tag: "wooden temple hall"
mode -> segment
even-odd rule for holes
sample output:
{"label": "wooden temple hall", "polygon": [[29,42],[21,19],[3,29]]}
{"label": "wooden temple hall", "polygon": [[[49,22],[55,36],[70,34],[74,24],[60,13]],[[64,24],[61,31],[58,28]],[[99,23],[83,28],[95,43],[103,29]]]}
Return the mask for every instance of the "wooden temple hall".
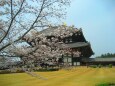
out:
{"label": "wooden temple hall", "polygon": [[94,56],[94,53],[91,47],[91,44],[87,41],[86,40],[83,34],[82,29],[81,29],[76,33],[74,34],[70,37],[68,37],[64,38],[64,41],[67,46],[68,51],[72,52],[70,53],[72,54],[67,54],[62,56],[64,64],[68,63],[73,66],[86,65],[97,65],[101,64],[102,65],[106,65],[110,64],[115,65],[115,57],[111,58],[112,57],[104,58],[90,58],[93,54]]}
{"label": "wooden temple hall", "polygon": [[[85,38],[83,34],[83,33],[82,29],[77,30],[79,31],[73,33],[71,36],[63,38],[63,42],[65,43],[67,52],[66,54],[62,55],[62,57],[60,57],[58,62],[62,62],[64,65],[68,63],[69,65],[74,66],[85,65],[90,64],[88,65],[92,64],[90,65],[99,64],[105,65],[107,64],[111,64],[115,65],[115,58],[110,58],[112,59],[108,58],[90,58],[94,53],[91,47],[91,45]],[[41,33],[45,33],[46,35],[50,32],[58,28],[59,27],[53,27],[46,29],[42,31],[39,32]],[[48,38],[50,38],[53,36],[48,36]],[[72,29],[76,29],[78,28],[74,28]]]}
{"label": "wooden temple hall", "polygon": [[[72,34],[74,35],[67,37],[63,38],[63,42],[65,43],[67,54],[61,56],[63,57],[60,57],[59,62],[63,62],[64,65],[68,63],[69,65],[73,66],[82,65],[86,65],[86,62],[82,62],[84,61],[82,60],[90,57],[95,53],[92,51],[91,44],[87,41],[86,40],[83,34],[82,29],[73,28],[73,29],[77,29],[78,31],[74,33]],[[48,31],[51,31],[54,29],[57,29],[57,27],[53,27],[53,29],[52,28],[44,29],[46,30],[41,31],[41,33],[45,33],[46,34],[50,32]],[[49,39],[51,36],[48,36]]]}
{"label": "wooden temple hall", "polygon": [[62,56],[62,57],[64,64],[69,63],[69,65],[75,66],[80,65],[86,65],[87,62],[83,62],[83,59],[87,59],[93,55],[94,54],[91,47],[90,43],[87,41],[86,40],[83,34],[82,30],[81,28],[78,32],[69,37],[64,38],[64,42],[67,47],[68,51],[67,49],[68,53],[70,52],[70,54],[66,54]]}
{"label": "wooden temple hall", "polygon": [[87,41],[86,40],[83,34],[82,29],[81,29],[76,33],[74,34],[70,37],[68,37],[64,38],[64,41],[67,46],[68,51],[72,52],[70,53],[72,54],[67,54],[62,56],[64,64],[68,63],[73,66],[77,66],[82,65],[86,66],[87,65],[97,65],[101,64],[102,65],[106,65],[110,64],[115,65],[115,57],[111,58],[112,57],[104,58],[90,58],[93,54],[94,56],[94,53],[91,47],[91,44]]}

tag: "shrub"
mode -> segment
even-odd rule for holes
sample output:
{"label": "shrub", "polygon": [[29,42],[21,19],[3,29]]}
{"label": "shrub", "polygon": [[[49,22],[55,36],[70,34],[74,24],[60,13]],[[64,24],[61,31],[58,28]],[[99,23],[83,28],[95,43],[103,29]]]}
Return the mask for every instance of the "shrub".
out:
{"label": "shrub", "polygon": [[2,70],[1,69],[0,74],[4,74],[15,73],[21,73],[25,72],[21,69],[12,70],[8,69],[6,70]]}
{"label": "shrub", "polygon": [[48,68],[50,69],[46,68],[44,69],[42,68],[34,71],[45,72],[46,72],[50,71],[48,72],[53,71],[58,71],[60,69],[58,68]]}
{"label": "shrub", "polygon": [[110,64],[108,66],[109,68],[113,68],[111,67],[114,65]]}
{"label": "shrub", "polygon": [[17,69],[15,73],[22,73],[25,72],[21,69]]}
{"label": "shrub", "polygon": [[7,70],[2,70],[1,69],[0,74],[7,74],[12,72],[8,70]]}
{"label": "shrub", "polygon": [[97,66],[100,68],[103,66],[100,64]]}
{"label": "shrub", "polygon": [[97,65],[90,65],[89,67],[93,68],[97,68]]}

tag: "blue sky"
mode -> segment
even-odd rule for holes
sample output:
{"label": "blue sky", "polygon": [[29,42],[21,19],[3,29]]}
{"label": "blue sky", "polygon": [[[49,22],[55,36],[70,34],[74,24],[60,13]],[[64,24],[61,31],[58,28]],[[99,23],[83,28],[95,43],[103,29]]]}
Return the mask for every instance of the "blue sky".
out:
{"label": "blue sky", "polygon": [[102,54],[102,53],[106,53],[110,52],[111,53],[115,53],[115,0],[73,0],[70,7],[67,10],[67,17],[65,21],[68,25],[74,25],[79,28],[81,27],[83,31],[84,35],[86,39],[86,40],[90,42],[93,50],[95,53],[95,55],[91,57],[93,57],[98,56]]}

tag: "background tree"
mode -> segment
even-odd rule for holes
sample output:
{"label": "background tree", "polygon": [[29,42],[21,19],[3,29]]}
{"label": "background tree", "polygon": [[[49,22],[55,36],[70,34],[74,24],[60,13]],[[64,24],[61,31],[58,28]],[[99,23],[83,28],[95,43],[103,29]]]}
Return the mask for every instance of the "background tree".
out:
{"label": "background tree", "polygon": [[110,58],[113,57],[111,58],[115,57],[115,54],[113,53],[104,53],[106,54],[101,54],[103,55],[96,57],[99,58]]}

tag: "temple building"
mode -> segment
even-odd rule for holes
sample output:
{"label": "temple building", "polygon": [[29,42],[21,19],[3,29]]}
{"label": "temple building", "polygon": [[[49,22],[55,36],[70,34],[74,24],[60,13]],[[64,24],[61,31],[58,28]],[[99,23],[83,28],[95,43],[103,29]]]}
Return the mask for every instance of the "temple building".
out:
{"label": "temple building", "polygon": [[[60,63],[64,63],[62,64],[64,65],[68,64],[72,66],[89,65],[96,65],[100,64],[105,65],[111,64],[115,65],[115,58],[90,58],[93,54],[94,56],[94,53],[91,47],[91,45],[85,38],[83,32],[81,28],[79,29],[78,29],[74,27],[72,27],[73,31],[75,30],[76,31],[71,33],[73,34],[69,35],[71,36],[59,37],[58,36],[59,40],[63,41],[63,42],[65,45],[64,49],[68,52],[64,54],[59,58],[58,62]],[[50,33],[52,33],[56,32],[56,29],[58,29],[58,26],[54,26],[56,27],[50,27],[46,29],[39,32],[39,34],[44,34],[48,37],[46,38],[51,40],[53,36],[55,39],[55,36]],[[30,42],[26,41],[31,45],[32,45],[31,43],[33,42]],[[66,26],[66,27],[71,29],[71,28],[71,27]],[[63,25],[62,27],[64,27]],[[61,48],[61,45],[60,46]]]}
{"label": "temple building", "polygon": [[82,65],[86,65],[86,62],[83,62],[83,59],[91,57],[94,53],[91,47],[91,45],[85,38],[83,34],[82,29],[78,29],[80,30],[72,35],[72,36],[64,38],[63,41],[64,39],[64,43],[65,43],[68,50],[69,51],[72,53],[64,55],[62,57],[65,64],[68,63],[73,66]]}
{"label": "temple building", "polygon": [[[91,47],[91,45],[85,38],[83,34],[83,33],[82,29],[72,28],[78,30],[71,35],[72,36],[65,37],[62,39],[65,44],[65,48],[68,53],[67,53],[63,55],[61,56],[63,57],[60,57],[59,61],[64,63],[64,65],[68,63],[69,65],[73,66],[82,65],[86,65],[86,62],[83,62],[83,58],[84,59],[91,57],[94,53]],[[55,29],[57,29],[57,27],[52,27],[54,28],[49,28],[42,31],[40,32],[43,33],[48,34],[50,32]],[[51,38],[52,36],[53,35],[48,35],[48,38]]]}

